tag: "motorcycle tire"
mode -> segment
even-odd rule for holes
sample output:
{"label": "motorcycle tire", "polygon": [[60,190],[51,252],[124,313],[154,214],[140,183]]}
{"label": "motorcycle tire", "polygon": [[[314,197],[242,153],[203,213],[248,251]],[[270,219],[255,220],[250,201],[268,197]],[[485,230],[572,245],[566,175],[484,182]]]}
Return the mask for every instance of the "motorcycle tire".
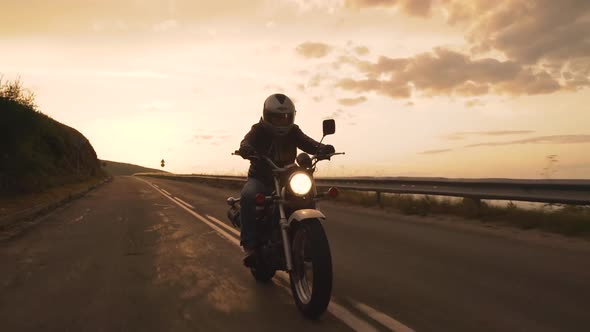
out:
{"label": "motorcycle tire", "polygon": [[276,272],[276,270],[270,267],[259,260],[258,259],[256,263],[254,266],[250,267],[251,274],[252,274],[256,281],[263,283],[268,283],[274,276]]}
{"label": "motorcycle tire", "polygon": [[[290,278],[291,290],[297,306],[304,316],[311,319],[316,319],[323,314],[326,310],[331,298],[332,286],[332,267],[330,247],[324,230],[319,220],[313,219],[303,221],[295,227],[292,237],[293,269],[290,274]],[[310,278],[309,272],[311,272],[311,281]]]}

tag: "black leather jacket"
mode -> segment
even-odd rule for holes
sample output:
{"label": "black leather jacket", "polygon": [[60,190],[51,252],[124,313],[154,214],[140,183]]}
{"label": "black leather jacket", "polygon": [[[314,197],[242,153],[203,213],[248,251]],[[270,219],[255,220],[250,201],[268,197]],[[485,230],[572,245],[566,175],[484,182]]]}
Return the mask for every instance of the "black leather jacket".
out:
{"label": "black leather jacket", "polygon": [[[253,148],[258,154],[267,156],[280,167],[285,166],[294,162],[297,154],[297,148],[311,154],[316,154],[319,148],[325,146],[304,134],[300,128],[296,125],[284,136],[275,136],[265,128],[261,119],[259,123],[254,124],[241,142],[240,147],[240,152]],[[272,171],[270,166],[263,160],[251,160],[248,177],[252,177],[257,179],[268,185],[272,185]]]}

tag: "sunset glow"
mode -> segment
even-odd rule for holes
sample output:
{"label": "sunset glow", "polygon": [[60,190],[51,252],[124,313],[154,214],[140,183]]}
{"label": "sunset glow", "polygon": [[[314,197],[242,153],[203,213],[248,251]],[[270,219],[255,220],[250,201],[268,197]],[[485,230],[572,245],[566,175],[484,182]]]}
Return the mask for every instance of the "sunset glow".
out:
{"label": "sunset glow", "polygon": [[590,178],[590,48],[590,1],[511,0],[497,1],[424,0],[373,1],[365,0],[327,1],[215,1],[164,0],[83,2],[66,0],[46,1],[3,1],[0,13],[0,72],[6,80],[18,78],[35,94],[40,110],[58,121],[78,129],[90,140],[100,158],[158,168],[161,159],[166,159],[166,171],[178,173],[246,174],[248,162],[230,155],[262,113],[262,103],[269,94],[281,91],[294,99],[298,111],[295,121],[308,135],[320,140],[322,119],[336,118],[337,132],[324,140],[347,154],[321,165],[319,176],[423,176],[539,178]]}

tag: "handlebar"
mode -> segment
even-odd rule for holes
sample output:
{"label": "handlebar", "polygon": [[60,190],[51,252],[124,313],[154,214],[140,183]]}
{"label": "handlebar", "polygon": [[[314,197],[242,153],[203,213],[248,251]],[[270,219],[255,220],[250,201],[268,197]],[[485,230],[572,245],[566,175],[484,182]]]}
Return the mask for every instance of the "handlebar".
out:
{"label": "handlebar", "polygon": [[246,159],[251,160],[258,160],[262,159],[264,160],[275,169],[282,169],[276,165],[271,159],[266,156],[263,156],[256,154],[255,155],[243,156],[240,154],[239,150],[235,150],[231,155],[235,155],[240,156]]}
{"label": "handlebar", "polygon": [[[326,155],[322,155],[321,157],[325,157],[329,158],[336,155],[345,155],[345,152],[334,152],[336,153],[331,153]],[[260,159],[260,156],[258,155],[249,155],[251,156],[246,156],[246,159]],[[240,150],[236,150],[230,155],[233,155],[242,156],[239,151]],[[312,155],[313,158],[318,158],[319,156],[317,155]],[[268,157],[264,156],[263,157],[269,160]]]}
{"label": "handlebar", "polygon": [[[256,154],[248,156],[242,156],[239,150],[235,150],[232,154],[232,156],[239,156],[245,159],[252,160],[263,160],[267,162],[274,170],[279,172],[284,169],[275,164],[271,159],[266,156],[263,156]],[[333,153],[329,153],[325,155],[315,155],[311,158],[315,160],[312,165],[315,170],[315,165],[321,160],[330,160],[333,156],[342,155],[346,152],[335,152]]]}
{"label": "handlebar", "polygon": [[314,155],[315,158],[322,157],[321,159],[328,159],[332,157],[332,156],[339,155],[345,155],[345,152],[334,152],[336,153],[332,153],[320,156],[316,155]]}

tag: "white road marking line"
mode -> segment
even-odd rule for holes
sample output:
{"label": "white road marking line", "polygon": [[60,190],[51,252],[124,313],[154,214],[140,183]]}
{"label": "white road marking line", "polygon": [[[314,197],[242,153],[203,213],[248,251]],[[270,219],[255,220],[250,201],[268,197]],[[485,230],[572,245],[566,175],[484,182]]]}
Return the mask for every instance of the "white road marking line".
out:
{"label": "white road marking line", "polygon": [[162,191],[168,195],[171,196],[171,194],[165,190],[163,189],[160,190]]}
{"label": "white road marking line", "polygon": [[[332,315],[336,317],[351,328],[356,331],[363,332],[379,332],[376,328],[353,313],[347,309],[335,302],[336,301],[332,298],[329,304],[327,309]],[[275,276],[276,276],[290,285],[290,279],[288,274],[284,271],[277,271]],[[280,285],[287,289],[290,293],[292,291],[288,286]]]}
{"label": "white road marking line", "polygon": [[328,306],[328,311],[333,315],[339,318],[343,322],[351,328],[356,331],[369,332],[376,332],[378,331],[374,326],[363,320],[344,307],[333,301],[331,301]]}
{"label": "white road marking line", "polygon": [[206,224],[208,225],[218,232],[232,243],[239,247],[240,247],[240,243],[239,240],[216,225],[192,210],[184,206],[180,205],[181,207]]}
{"label": "white road marking line", "polygon": [[[356,331],[369,332],[377,332],[378,330],[367,322],[363,320],[356,315],[337,303],[332,299],[328,306],[328,312],[329,312],[351,328]],[[226,227],[230,230],[235,234],[239,236],[239,232],[237,230],[229,228],[229,226],[218,219],[209,215],[205,215],[213,221],[221,225]],[[290,283],[289,275],[284,271],[277,271],[276,276],[277,277],[288,284]],[[281,283],[280,286],[289,292],[291,292],[289,287]]]}
{"label": "white road marking line", "polygon": [[[183,205],[179,202],[175,200],[171,197],[165,194],[163,189],[153,188],[162,194],[167,198],[188,212],[198,219],[200,220],[215,230],[220,234],[226,238],[232,243],[239,246],[239,241],[234,237],[215,224],[200,215],[189,208]],[[141,179],[140,180],[152,185],[148,182]]]}
{"label": "white road marking line", "polygon": [[[352,329],[358,332],[379,332],[376,328],[360,318],[356,315],[337,303],[332,299],[328,306],[328,311],[330,313]],[[207,215],[212,220],[210,221],[200,215],[169,196],[164,194],[165,191],[157,188],[153,188],[155,189],[169,199],[203,222],[211,227],[231,242],[239,247],[240,245],[239,240],[235,238],[221,228],[217,226],[217,223],[230,227],[217,219]],[[284,281],[290,283],[288,274],[283,271],[277,271],[276,276]],[[151,184],[146,181],[142,180],[143,181],[151,185]],[[280,285],[288,289],[285,285]]]}
{"label": "white road marking line", "polygon": [[154,187],[159,188],[155,183],[151,183]]}
{"label": "white road marking line", "polygon": [[193,206],[190,204],[184,201],[178,197],[172,197],[175,199],[181,203],[182,203],[186,206],[192,209],[195,209],[194,206]]}
{"label": "white road marking line", "polygon": [[414,330],[399,322],[393,318],[384,313],[377,310],[363,303],[349,299],[354,303],[355,307],[383,325],[396,332],[415,332]]}
{"label": "white road marking line", "polygon": [[239,237],[240,236],[240,232],[228,225],[220,220],[216,218],[206,214],[206,217],[217,223],[225,228],[229,231],[233,233],[237,236]]}

